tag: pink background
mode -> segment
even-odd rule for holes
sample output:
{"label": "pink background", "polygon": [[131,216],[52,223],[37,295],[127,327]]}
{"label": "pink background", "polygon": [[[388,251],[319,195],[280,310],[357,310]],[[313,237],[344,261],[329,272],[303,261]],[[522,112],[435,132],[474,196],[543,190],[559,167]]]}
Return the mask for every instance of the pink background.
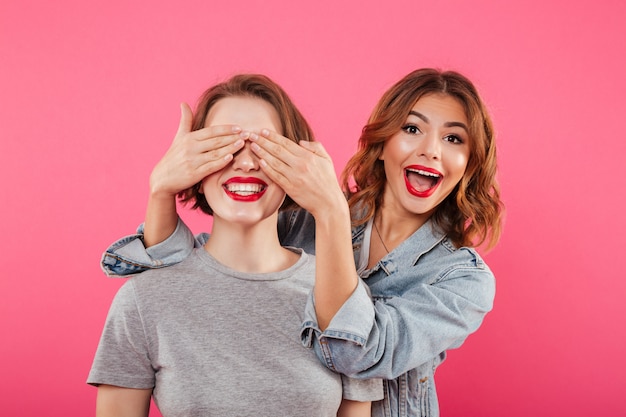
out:
{"label": "pink background", "polygon": [[[623,265],[625,186],[626,8],[624,1],[537,1],[525,2],[446,0],[436,1],[307,1],[224,2],[196,1],[181,5],[151,2],[104,2],[24,0],[0,3],[0,187],[2,194],[0,225],[0,414],[4,416],[85,416],[93,413],[96,390],[84,384],[111,299],[123,280],[105,279],[99,268],[100,253],[116,238],[129,233],[142,221],[150,169],[167,148],[178,124],[180,101],[194,102],[203,88],[238,71],[266,72],[284,87],[303,111],[340,169],[354,149],[362,125],[382,92],[407,72],[426,65],[460,70],[474,80],[492,111],[499,138],[500,179],[508,212],[502,243],[486,257],[498,280],[495,308],[479,331],[438,370],[438,382],[443,416],[626,416],[626,283]],[[197,232],[208,228],[198,216],[183,215]]]}

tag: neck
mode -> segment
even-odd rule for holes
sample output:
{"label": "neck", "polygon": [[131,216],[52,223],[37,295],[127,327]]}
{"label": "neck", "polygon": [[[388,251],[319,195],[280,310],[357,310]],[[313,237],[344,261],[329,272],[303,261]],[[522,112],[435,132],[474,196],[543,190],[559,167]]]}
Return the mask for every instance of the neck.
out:
{"label": "neck", "polygon": [[300,256],[282,247],[278,238],[276,217],[271,217],[252,225],[229,222],[214,216],[211,236],[203,248],[221,263],[228,267],[241,272],[258,273],[267,273],[280,271],[286,269],[295,263]]}
{"label": "neck", "polygon": [[408,212],[404,209],[400,210],[396,210],[392,207],[387,206],[383,203],[377,210],[375,214],[374,221],[377,226],[381,237],[389,251],[398,246],[408,238],[424,224],[427,222],[431,214],[418,215]]}

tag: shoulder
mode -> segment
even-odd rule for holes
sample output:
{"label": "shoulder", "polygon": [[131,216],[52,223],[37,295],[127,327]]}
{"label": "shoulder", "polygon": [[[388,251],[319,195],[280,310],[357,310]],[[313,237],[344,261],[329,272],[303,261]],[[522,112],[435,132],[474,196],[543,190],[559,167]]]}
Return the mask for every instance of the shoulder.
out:
{"label": "shoulder", "polygon": [[162,291],[177,284],[181,280],[187,277],[192,277],[199,274],[203,268],[195,249],[189,256],[179,263],[160,268],[152,269],[146,271],[129,279],[128,284],[133,288],[135,292],[142,294],[146,292]]}
{"label": "shoulder", "polygon": [[467,247],[456,248],[451,241],[446,238],[440,242],[430,255],[424,258],[424,263],[428,264],[436,271],[437,282],[462,278],[464,280],[480,282],[484,285],[493,286],[495,278],[494,274],[480,255],[475,248]]}
{"label": "shoulder", "polygon": [[452,262],[469,265],[482,269],[487,268],[486,264],[475,248],[469,247],[463,247],[457,248],[449,238],[445,237],[438,246],[441,248],[441,252],[446,253]]}
{"label": "shoulder", "polygon": [[427,282],[432,284],[446,280],[460,278],[490,282],[494,279],[493,274],[478,252],[472,247],[456,247],[450,239],[435,229],[424,228],[409,239],[408,245],[404,246],[399,252],[398,263],[410,269],[413,274],[418,274]]}
{"label": "shoulder", "polygon": [[291,267],[284,271],[289,277],[305,277],[306,280],[309,280],[309,276],[314,278],[315,272],[315,255],[313,254],[307,253],[304,249],[296,247],[289,246],[285,246],[285,248],[293,252],[299,256],[296,262]]}

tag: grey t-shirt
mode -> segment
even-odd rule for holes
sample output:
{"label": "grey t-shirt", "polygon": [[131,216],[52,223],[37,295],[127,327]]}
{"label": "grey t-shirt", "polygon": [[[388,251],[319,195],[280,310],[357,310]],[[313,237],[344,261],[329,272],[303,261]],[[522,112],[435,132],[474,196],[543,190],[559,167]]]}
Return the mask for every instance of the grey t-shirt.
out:
{"label": "grey t-shirt", "polygon": [[355,381],[345,378],[342,391],[342,377],[323,366],[312,350],[303,347],[299,336],[306,300],[314,282],[314,257],[303,252],[296,264],[284,271],[268,274],[252,274],[235,271],[219,263],[200,247],[181,263],[164,269],[151,270],[131,279],[121,287],[112,304],[87,382],[91,384],[106,384],[131,388],[153,389],[153,397],[164,417],[175,416],[335,416],[342,397],[361,401],[382,399],[382,386],[379,380]]}

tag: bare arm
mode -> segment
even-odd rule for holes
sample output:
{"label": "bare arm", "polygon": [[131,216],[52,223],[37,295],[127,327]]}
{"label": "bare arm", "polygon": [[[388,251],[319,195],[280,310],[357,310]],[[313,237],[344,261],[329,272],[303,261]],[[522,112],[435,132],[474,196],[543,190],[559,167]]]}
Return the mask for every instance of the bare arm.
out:
{"label": "bare arm", "polygon": [[178,218],[176,206],[176,195],[180,192],[189,188],[199,182],[208,175],[221,169],[231,161],[234,153],[238,151],[243,145],[248,133],[243,133],[238,126],[216,126],[204,128],[196,131],[191,131],[193,118],[193,114],[187,103],[182,103],[181,108],[181,118],[177,133],[169,149],[153,170],[150,177],[150,190],[144,227],[144,243],[147,248],[163,241],[173,233],[176,227]]}
{"label": "bare arm", "polygon": [[341,196],[332,207],[324,207],[317,213],[312,213],[315,218],[316,228],[316,277],[314,290],[315,308],[319,328],[323,331],[327,328],[332,319],[354,291],[358,283],[358,277],[355,266],[352,245],[350,216],[347,202],[342,193]]}
{"label": "bare arm", "polygon": [[337,413],[337,417],[371,417],[371,402],[361,402],[343,399],[341,403],[340,407]]}
{"label": "bare arm", "polygon": [[152,389],[132,389],[109,385],[99,385],[96,406],[96,417],[147,417],[149,412]]}
{"label": "bare arm", "polygon": [[331,158],[320,143],[302,142],[298,144],[274,132],[262,132],[261,136],[252,135],[251,139],[257,146],[252,146],[253,151],[261,158],[261,166],[271,179],[281,186],[292,199],[314,216],[316,227],[316,280],[314,291],[316,316],[321,330],[325,330],[336,313],[353,293],[358,284],[358,277],[354,261],[351,236],[351,226],[349,208],[344,195],[338,183]]}

